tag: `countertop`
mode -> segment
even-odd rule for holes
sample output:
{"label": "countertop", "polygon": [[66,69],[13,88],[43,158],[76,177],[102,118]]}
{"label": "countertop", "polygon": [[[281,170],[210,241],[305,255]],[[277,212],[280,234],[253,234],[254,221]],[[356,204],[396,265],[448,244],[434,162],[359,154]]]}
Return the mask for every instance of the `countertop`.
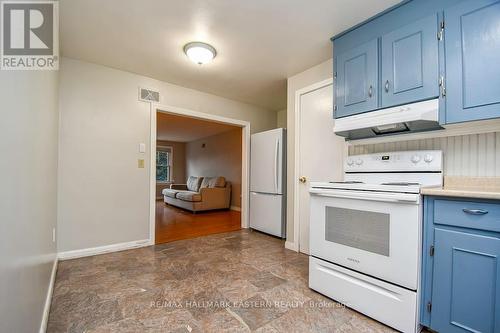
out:
{"label": "countertop", "polygon": [[488,199],[500,200],[500,177],[483,178],[463,177],[445,177],[443,187],[425,188],[420,189],[423,195],[457,197],[465,198]]}

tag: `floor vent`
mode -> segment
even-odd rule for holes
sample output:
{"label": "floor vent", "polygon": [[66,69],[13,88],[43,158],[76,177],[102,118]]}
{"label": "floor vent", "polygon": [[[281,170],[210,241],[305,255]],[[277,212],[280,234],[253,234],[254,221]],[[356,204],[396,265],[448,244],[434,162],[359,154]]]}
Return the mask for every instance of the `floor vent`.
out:
{"label": "floor vent", "polygon": [[139,100],[146,102],[159,102],[160,95],[158,91],[150,90],[151,89],[140,88],[139,91]]}

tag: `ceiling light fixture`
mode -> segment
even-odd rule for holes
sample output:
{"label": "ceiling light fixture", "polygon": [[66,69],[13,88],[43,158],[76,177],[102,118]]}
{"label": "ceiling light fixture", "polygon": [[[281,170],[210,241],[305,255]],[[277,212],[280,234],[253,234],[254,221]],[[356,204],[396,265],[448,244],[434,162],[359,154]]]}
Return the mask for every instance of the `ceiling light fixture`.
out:
{"label": "ceiling light fixture", "polygon": [[216,55],[216,51],[214,47],[208,44],[201,42],[190,42],[184,46],[184,51],[188,58],[195,63],[200,65],[205,64],[213,60]]}

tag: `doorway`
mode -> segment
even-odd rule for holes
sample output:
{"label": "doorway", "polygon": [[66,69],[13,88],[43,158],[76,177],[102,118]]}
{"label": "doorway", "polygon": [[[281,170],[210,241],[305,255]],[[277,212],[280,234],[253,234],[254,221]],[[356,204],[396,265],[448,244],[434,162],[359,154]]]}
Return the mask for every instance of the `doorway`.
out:
{"label": "doorway", "polygon": [[248,227],[248,161],[250,124],[246,122],[169,106],[151,105],[151,120],[150,221],[150,243],[155,244],[236,230]]}
{"label": "doorway", "polygon": [[333,117],[333,91],[332,80],[330,79],[307,87],[296,92],[295,133],[295,154],[296,158],[295,167],[295,183],[294,234],[294,240],[298,242],[298,251],[309,255],[309,191],[310,183],[316,181],[338,181],[343,179],[343,159],[346,152],[344,139],[334,134],[333,129],[334,122]]}

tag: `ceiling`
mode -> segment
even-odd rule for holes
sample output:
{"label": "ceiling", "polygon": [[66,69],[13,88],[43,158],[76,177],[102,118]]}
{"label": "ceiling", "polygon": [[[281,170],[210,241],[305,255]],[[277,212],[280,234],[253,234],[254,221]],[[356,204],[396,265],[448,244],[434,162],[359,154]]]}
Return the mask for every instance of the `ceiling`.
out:
{"label": "ceiling", "polygon": [[180,142],[189,142],[232,130],[236,129],[239,127],[220,123],[181,116],[157,112],[157,140]]}
{"label": "ceiling", "polygon": [[[399,2],[393,0],[206,0],[60,0],[60,34],[62,55],[136,73],[168,82],[274,110],[284,109],[286,105],[286,78],[331,58],[330,37]],[[203,41],[211,44],[217,49],[218,55],[212,63],[200,66],[189,61],[182,52],[183,45],[191,41]]]}

